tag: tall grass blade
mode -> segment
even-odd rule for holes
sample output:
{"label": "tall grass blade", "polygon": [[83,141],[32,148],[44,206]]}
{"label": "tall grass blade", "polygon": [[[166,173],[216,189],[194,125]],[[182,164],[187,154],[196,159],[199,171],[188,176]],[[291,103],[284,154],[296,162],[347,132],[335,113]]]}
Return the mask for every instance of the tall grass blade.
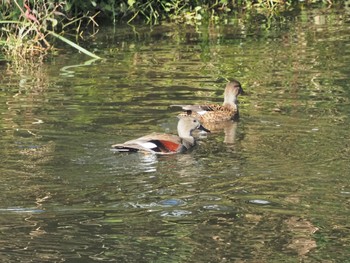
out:
{"label": "tall grass blade", "polygon": [[50,34],[64,42],[78,50],[83,53],[93,58],[97,59],[101,59],[102,58],[98,56],[85,49],[78,45],[66,38],[52,31],[48,31]]}

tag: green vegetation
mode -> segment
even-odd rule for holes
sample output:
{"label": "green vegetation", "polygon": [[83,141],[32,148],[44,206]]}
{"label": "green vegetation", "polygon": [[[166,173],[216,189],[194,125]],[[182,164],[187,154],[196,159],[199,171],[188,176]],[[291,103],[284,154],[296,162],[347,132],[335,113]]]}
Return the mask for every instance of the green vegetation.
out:
{"label": "green vegetation", "polygon": [[[0,24],[2,24],[1,37],[1,44],[8,60],[19,60],[36,58],[43,59],[49,51],[54,51],[53,38],[59,39],[88,55],[98,59],[97,56],[70,41],[66,38],[62,36],[66,29],[73,25],[75,26],[75,35],[80,35],[83,33],[81,27],[84,22],[87,26],[91,21],[95,26],[94,16],[81,14],[70,19],[66,14],[65,3],[52,0],[46,1],[34,0],[30,1],[16,0],[10,1],[3,1],[0,7]],[[55,32],[56,30],[60,32],[60,35]]]}
{"label": "green vegetation", "polygon": [[0,22],[2,26],[0,43],[4,52],[9,60],[27,59],[36,57],[44,58],[47,53],[54,50],[54,39],[60,39],[67,44],[92,57],[99,58],[66,38],[66,34],[74,32],[74,38],[81,38],[87,35],[86,31],[93,35],[96,31],[97,22],[110,21],[117,22],[144,22],[150,24],[155,24],[165,21],[180,23],[196,24],[204,21],[216,23],[222,17],[236,15],[245,15],[249,19],[252,14],[266,17],[277,16],[282,16],[283,12],[292,10],[308,4],[325,4],[329,6],[340,1],[334,0],[310,0],[306,1],[292,0],[257,0],[253,1],[247,0],[144,0],[140,1],[132,0],[68,0],[64,1],[50,0],[46,1],[36,0],[3,0],[0,5]]}

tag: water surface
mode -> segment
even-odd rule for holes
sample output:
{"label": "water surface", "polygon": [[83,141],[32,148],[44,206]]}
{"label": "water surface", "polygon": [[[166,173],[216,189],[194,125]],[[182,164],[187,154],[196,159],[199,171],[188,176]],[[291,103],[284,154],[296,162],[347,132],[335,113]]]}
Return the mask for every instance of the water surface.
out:
{"label": "water surface", "polygon": [[[139,27],[133,31],[131,27],[104,28],[87,47],[106,59],[102,61],[89,61],[81,54],[71,51],[54,58],[41,67],[14,68],[1,64],[1,169],[0,184],[1,242],[0,257],[2,262],[346,262],[350,255],[348,248],[350,237],[348,219],[350,215],[349,150],[350,47],[349,12],[329,10],[306,11],[280,22],[242,24],[236,19],[221,25],[179,26],[163,25],[151,29]],[[246,93],[240,97],[241,120],[223,127],[200,139],[197,148],[186,154],[166,156],[115,154],[110,151],[110,145],[152,132],[176,133],[176,109],[169,108],[170,104],[213,102],[222,103],[223,88],[229,78],[239,79]]]}

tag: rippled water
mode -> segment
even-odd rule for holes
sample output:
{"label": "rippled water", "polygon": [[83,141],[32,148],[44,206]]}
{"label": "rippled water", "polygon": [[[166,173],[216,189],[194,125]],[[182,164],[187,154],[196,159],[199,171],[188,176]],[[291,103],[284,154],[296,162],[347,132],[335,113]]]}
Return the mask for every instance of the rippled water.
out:
{"label": "rippled water", "polygon": [[[350,214],[349,153],[350,43],[349,12],[329,10],[303,11],[296,17],[278,23],[242,25],[237,20],[220,26],[201,25],[197,28],[181,25],[175,28],[167,25],[133,31],[128,27],[102,31],[88,47],[106,59],[102,61],[84,61],[84,56],[73,52],[53,59],[42,67],[9,68],[1,64],[1,163],[0,190],[1,238],[0,258],[2,262],[305,262],[347,262],[350,255],[348,248],[350,237],[348,222]],[[219,128],[200,140],[197,147],[190,153],[172,156],[113,154],[109,146],[154,131],[172,133],[176,131],[176,109],[169,108],[170,104],[199,103],[205,101],[221,103],[226,79],[234,77],[241,81],[246,94],[240,97],[240,121]]]}

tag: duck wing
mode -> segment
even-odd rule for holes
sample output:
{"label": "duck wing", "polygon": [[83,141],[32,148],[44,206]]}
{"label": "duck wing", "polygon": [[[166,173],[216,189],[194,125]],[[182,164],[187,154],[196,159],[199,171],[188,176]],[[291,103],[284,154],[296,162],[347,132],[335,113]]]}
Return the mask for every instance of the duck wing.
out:
{"label": "duck wing", "polygon": [[218,110],[216,109],[223,107],[219,105],[209,104],[207,105],[172,105],[169,107],[179,107],[186,111],[190,113],[191,112],[196,112],[199,114],[205,114],[205,112],[209,111],[213,111]]}
{"label": "duck wing", "polygon": [[133,152],[144,151],[159,154],[167,154],[176,153],[181,151],[183,145],[181,140],[178,136],[169,134],[164,134],[154,133],[149,135],[148,135],[135,139],[125,142],[126,143],[112,145],[113,150],[120,152]]}

